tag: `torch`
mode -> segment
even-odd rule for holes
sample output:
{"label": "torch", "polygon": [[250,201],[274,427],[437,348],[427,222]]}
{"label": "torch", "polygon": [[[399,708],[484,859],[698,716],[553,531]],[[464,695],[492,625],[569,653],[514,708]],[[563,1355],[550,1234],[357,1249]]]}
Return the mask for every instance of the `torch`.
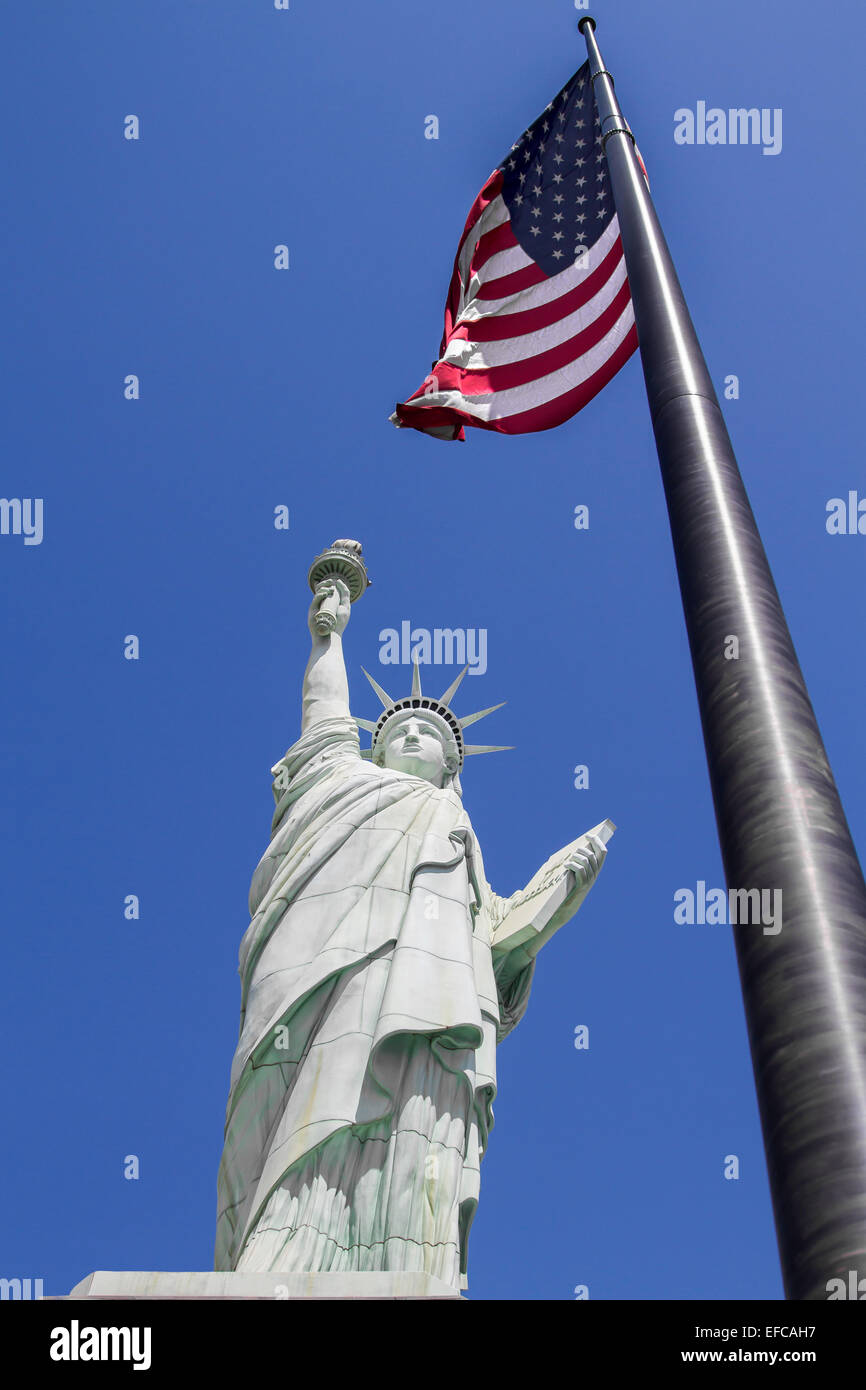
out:
{"label": "torch", "polygon": [[[370,583],[362,556],[362,548],[360,542],[349,539],[338,539],[313,561],[308,577],[310,587],[314,594],[318,593],[323,584],[336,579],[342,579],[348,588],[351,602],[355,602],[364,592]],[[335,630],[339,598],[336,592],[324,598],[315,618],[316,629],[322,637]]]}

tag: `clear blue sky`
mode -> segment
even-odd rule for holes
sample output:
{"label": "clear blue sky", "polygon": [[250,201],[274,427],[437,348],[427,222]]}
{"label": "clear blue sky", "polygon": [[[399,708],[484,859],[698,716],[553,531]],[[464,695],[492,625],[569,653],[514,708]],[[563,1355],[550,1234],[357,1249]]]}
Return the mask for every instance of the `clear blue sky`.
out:
{"label": "clear blue sky", "polygon": [[[571,0],[470,0],[451,15],[400,0],[274,8],[270,0],[24,5],[7,13],[1,105],[5,147],[3,495],[44,498],[43,544],[0,535],[6,610],[2,630],[4,1028],[2,1276],[41,1277],[58,1294],[95,1269],[207,1269],[212,1266],[216,1175],[239,1002],[236,966],[250,876],[269,839],[270,767],[298,734],[309,560],[337,535],[361,538],[375,584],[354,611],[346,642],[355,713],[376,713],[359,666],[400,687],[409,675],[377,664],[380,630],[401,624],[487,629],[488,672],[465,680],[456,711],[509,701],[482,729],[516,751],[467,763],[463,792],[494,888],[508,895],[555,849],[608,815],[620,827],[588,904],[541,956],[527,1018],[500,1049],[497,1112],[470,1244],[470,1297],[568,1300],[582,1283],[594,1299],[778,1298],[782,1290],[732,939],[728,928],[674,923],[675,890],[723,881],[661,484],[636,357],[586,410],[558,431],[511,439],[471,430],[464,446],[393,429],[386,416],[418,386],[436,353],[454,250],[472,199],[504,151],[585,59]],[[741,398],[723,405],[856,841],[866,845],[863,708],[866,537],[826,534],[826,501],[866,487],[862,442],[862,125],[848,113],[862,80],[863,6],[840,2],[825,29],[804,0],[706,5],[597,4],[598,40],[650,172],[654,196],[714,379],[737,373]],[[698,103],[783,109],[783,151],[674,144],[674,110]],[[123,400],[126,374],[141,377],[141,400]],[[290,246],[291,270],[273,269],[275,244]],[[123,1179],[124,1155],[140,1156],[140,1180]],[[140,896],[140,921],[124,920],[125,895]],[[140,637],[140,661],[123,660],[123,639]],[[590,506],[589,531],[572,527],[576,504]],[[126,115],[140,117],[141,139],[122,138]],[[589,790],[573,788],[574,765],[589,765]],[[290,530],[273,529],[277,505],[290,507]],[[590,1026],[589,1051],[572,1046],[578,1024]],[[739,1181],[722,1176],[728,1154],[740,1158]],[[423,138],[427,115],[439,116],[439,140]]]}

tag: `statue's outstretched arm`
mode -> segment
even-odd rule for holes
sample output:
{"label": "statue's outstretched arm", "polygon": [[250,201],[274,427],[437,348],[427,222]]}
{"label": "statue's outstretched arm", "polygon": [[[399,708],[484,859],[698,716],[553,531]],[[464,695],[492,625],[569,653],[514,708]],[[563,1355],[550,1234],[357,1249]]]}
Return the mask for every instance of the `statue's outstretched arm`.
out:
{"label": "statue's outstretched arm", "polygon": [[563,853],[549,861],[533,878],[524,890],[514,895],[494,930],[492,942],[497,979],[502,983],[526,967],[546,943],[579,909],[597,878],[607,854],[606,840],[614,829],[609,821],[583,836]]}
{"label": "statue's outstretched arm", "polygon": [[[348,587],[341,578],[329,578],[317,587],[309,610],[308,623],[312,638],[312,649],[304,677],[303,692],[302,732],[306,732],[324,719],[350,716],[348,684],[342,648],[342,635],[348,621],[351,607]],[[338,600],[334,630],[323,635],[318,631],[315,619],[324,600],[336,596]]]}

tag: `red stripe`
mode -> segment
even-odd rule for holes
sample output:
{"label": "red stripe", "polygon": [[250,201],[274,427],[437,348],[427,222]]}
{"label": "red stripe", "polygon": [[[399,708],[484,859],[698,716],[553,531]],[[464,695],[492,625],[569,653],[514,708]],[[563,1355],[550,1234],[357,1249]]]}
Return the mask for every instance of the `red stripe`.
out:
{"label": "red stripe", "polygon": [[623,254],[621,240],[617,238],[601,263],[580,284],[548,303],[532,309],[466,322],[459,320],[450,336],[468,341],[489,342],[543,330],[580,308],[594,297],[617,269]]}
{"label": "red stripe", "polygon": [[499,252],[519,246],[509,218],[494,228],[482,235],[477,244],[470,263],[467,281],[477,274],[490,258]]}
{"label": "red stripe", "polygon": [[[446,407],[432,407],[397,405],[396,412],[402,423],[424,432],[427,425],[449,426],[467,425],[505,434],[520,434],[551,429],[567,421],[581,409],[606,385],[625,363],[638,346],[636,327],[632,326],[622,343],[600,369],[580,385],[537,407],[495,420],[483,421],[465,411]],[[456,433],[454,438],[463,438],[462,433]]]}
{"label": "red stripe", "polygon": [[[398,403],[394,412],[403,425],[411,427],[420,432],[428,432],[428,426],[449,426],[455,430],[454,439],[466,440],[460,420],[461,415],[468,423],[477,424],[464,413],[443,407],[425,408]],[[433,434],[432,438],[442,438]]]}
{"label": "red stripe", "polygon": [[[520,360],[490,367],[466,368],[454,363],[439,361],[433,365],[432,375],[435,379],[435,391],[454,391],[469,399],[530,384],[551,373],[573,364],[599,344],[625,311],[630,301],[630,289],[626,279],[622,284],[609,305],[589,325],[561,343]],[[406,402],[414,401],[431,393],[426,390],[429,377]]]}
{"label": "red stripe", "polygon": [[[426,408],[397,403],[394,412],[403,425],[411,427],[420,432],[428,432],[428,426],[439,427],[447,426],[455,429],[454,438],[464,440],[465,436],[461,423],[461,416],[466,422],[476,424],[466,413],[443,407],[434,407]],[[430,437],[441,438],[435,435]]]}
{"label": "red stripe", "polygon": [[463,246],[479,218],[487,207],[500,193],[503,180],[502,172],[497,168],[490,176],[477,196],[468,216],[455,258],[445,309],[444,328],[439,350],[439,356],[443,353],[459,311],[462,283],[459,271],[459,261]]}
{"label": "red stripe", "polygon": [[466,239],[486,208],[501,192],[503,177],[501,170],[496,169],[489,177],[478,194],[469,212],[457,251],[455,260],[459,260]]}
{"label": "red stripe", "polygon": [[[461,381],[459,385],[441,389],[458,389],[469,398],[525,385],[573,363],[597,345],[614,326],[631,301],[628,282],[624,281],[611,303],[590,325],[562,343],[522,360],[493,367],[461,370]],[[437,366],[434,371],[440,382],[444,381],[441,367]]]}
{"label": "red stripe", "polygon": [[489,281],[478,290],[475,296],[476,300],[488,300],[504,298],[552,278],[547,276],[538,265],[534,264],[505,276]]}

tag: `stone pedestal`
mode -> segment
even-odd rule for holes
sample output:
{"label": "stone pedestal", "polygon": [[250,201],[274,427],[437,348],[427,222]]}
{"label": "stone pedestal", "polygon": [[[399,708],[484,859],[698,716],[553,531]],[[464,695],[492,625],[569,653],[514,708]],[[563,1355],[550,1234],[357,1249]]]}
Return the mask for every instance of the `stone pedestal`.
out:
{"label": "stone pedestal", "polygon": [[449,1284],[425,1274],[408,1272],[311,1273],[177,1272],[120,1272],[98,1271],[89,1275],[74,1287],[68,1296],[70,1300],[263,1300],[271,1301],[306,1300],[352,1300],[461,1299],[461,1294]]}

